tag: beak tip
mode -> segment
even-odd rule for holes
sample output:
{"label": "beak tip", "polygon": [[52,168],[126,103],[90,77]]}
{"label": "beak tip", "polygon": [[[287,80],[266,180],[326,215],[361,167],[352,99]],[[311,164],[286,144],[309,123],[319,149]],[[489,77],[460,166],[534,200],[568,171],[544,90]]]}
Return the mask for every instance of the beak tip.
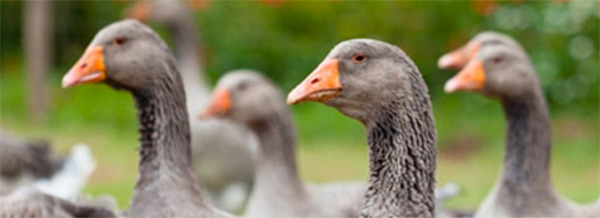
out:
{"label": "beak tip", "polygon": [[76,84],[77,83],[76,79],[72,76],[74,72],[70,71],[63,77],[62,81],[61,86],[62,84],[62,88],[68,88]]}
{"label": "beak tip", "polygon": [[445,69],[451,66],[453,61],[451,56],[447,54],[445,55],[444,55],[439,59],[437,64],[439,69]]}
{"label": "beak tip", "polygon": [[446,93],[450,93],[455,92],[457,88],[457,84],[455,80],[454,79],[450,79],[452,80],[447,81],[444,86],[444,90]]}
{"label": "beak tip", "polygon": [[288,99],[286,103],[289,105],[294,105],[298,103],[297,101]]}
{"label": "beak tip", "polygon": [[298,98],[296,96],[296,89],[293,90],[289,93],[287,97],[286,102],[289,105],[293,105],[297,103],[298,103]]}

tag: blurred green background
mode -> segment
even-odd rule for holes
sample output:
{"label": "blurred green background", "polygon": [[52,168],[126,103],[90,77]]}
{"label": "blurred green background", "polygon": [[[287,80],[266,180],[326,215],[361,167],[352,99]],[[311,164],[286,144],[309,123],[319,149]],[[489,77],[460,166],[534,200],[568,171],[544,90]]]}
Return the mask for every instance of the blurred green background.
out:
{"label": "blurred green background", "polygon": [[[497,101],[470,93],[443,94],[442,84],[456,72],[439,70],[436,66],[437,59],[444,53],[457,48],[481,31],[492,30],[510,34],[524,46],[536,68],[548,100],[553,121],[552,179],[559,193],[580,203],[595,201],[600,194],[599,87],[599,1],[566,1],[530,2],[515,0],[506,2],[442,1],[356,2],[352,1],[311,2],[292,2],[260,1],[256,2],[224,1],[208,2],[203,10],[193,12],[202,37],[206,76],[212,84],[227,71],[239,68],[260,70],[287,92],[313,70],[333,46],[342,40],[359,37],[374,38],[398,45],[415,61],[429,86],[434,107],[438,136],[438,183],[454,182],[463,187],[461,194],[448,202],[446,206],[457,208],[476,208],[492,187],[503,159],[505,123],[502,111]],[[84,192],[94,195],[105,194],[116,196],[120,207],[126,207],[129,203],[137,174],[137,123],[132,100],[128,93],[115,91],[103,85],[83,86],[67,90],[60,89],[60,78],[74,64],[99,29],[122,18],[122,11],[133,4],[129,1],[58,1],[53,4],[53,33],[51,69],[46,82],[46,100],[49,106],[46,117],[40,122],[32,122],[27,110],[27,91],[23,43],[24,1],[0,1],[1,42],[0,126],[29,138],[48,138],[64,154],[74,143],[83,142],[90,145],[99,164]],[[313,102],[292,107],[299,138],[299,159],[302,176],[306,181],[365,180],[368,171],[364,129],[359,123],[342,115],[333,109]],[[171,44],[165,26],[151,25]]]}

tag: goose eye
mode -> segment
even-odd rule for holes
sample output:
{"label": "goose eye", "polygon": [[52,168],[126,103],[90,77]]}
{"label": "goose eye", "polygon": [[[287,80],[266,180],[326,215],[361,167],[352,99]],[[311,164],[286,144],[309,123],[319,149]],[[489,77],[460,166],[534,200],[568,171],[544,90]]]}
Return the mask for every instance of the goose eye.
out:
{"label": "goose eye", "polygon": [[127,41],[126,38],[120,37],[118,38],[116,38],[113,42],[114,45],[121,45],[125,43]]}
{"label": "goose eye", "polygon": [[367,58],[366,55],[362,54],[357,54],[353,56],[352,61],[356,63],[360,63],[358,64],[365,62]]}
{"label": "goose eye", "polygon": [[240,83],[242,84],[238,85],[237,89],[241,91],[245,90],[247,87],[247,83]]}
{"label": "goose eye", "polygon": [[501,62],[502,60],[502,58],[500,57],[494,57],[492,60],[493,63],[497,64]]}

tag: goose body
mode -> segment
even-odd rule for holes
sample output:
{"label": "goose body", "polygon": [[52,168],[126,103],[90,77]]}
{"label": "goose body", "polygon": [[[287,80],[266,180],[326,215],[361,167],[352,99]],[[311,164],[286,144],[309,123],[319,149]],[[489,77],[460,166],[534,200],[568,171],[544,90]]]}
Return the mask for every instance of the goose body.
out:
{"label": "goose body", "polygon": [[6,195],[22,186],[33,184],[36,180],[47,179],[59,171],[63,163],[63,160],[55,156],[46,142],[26,142],[3,130],[0,130],[0,150],[3,152],[0,152],[0,195]]}
{"label": "goose body", "polygon": [[7,195],[0,198],[0,217],[66,217],[77,217],[81,218],[86,217],[115,217],[115,214],[107,207],[101,207],[92,205],[78,204],[42,193],[36,189],[30,186],[28,187],[21,187]]}
{"label": "goose body", "polygon": [[256,72],[245,70],[239,70],[229,73],[221,78],[218,84],[211,104],[203,116],[208,117],[222,117],[246,125],[257,137],[259,142],[257,158],[255,163],[256,167],[254,187],[244,215],[248,217],[354,217],[358,216],[364,185],[359,183],[331,183],[323,186],[305,184],[301,179],[297,170],[295,149],[296,145],[295,132],[291,115],[280,90],[271,82]]}
{"label": "goose body", "polygon": [[0,202],[0,217],[115,217],[116,203],[112,197],[104,196],[91,200],[79,199],[79,192],[96,166],[88,147],[84,145],[78,145],[73,148],[71,155],[64,159],[55,156],[46,142],[30,141],[24,141],[5,131],[0,129],[0,189],[1,193]]}
{"label": "goose body", "polygon": [[[206,190],[208,195],[218,207],[231,211],[240,211],[250,191],[253,179],[253,150],[256,146],[256,141],[249,131],[242,126],[226,120],[210,119],[200,120],[195,118],[195,113],[204,110],[207,106],[210,95],[209,87],[205,80],[200,60],[202,59],[199,45],[201,41],[191,15],[181,2],[169,0],[161,0],[157,1],[144,1],[136,3],[129,11],[130,16],[140,20],[150,20],[165,25],[172,36],[185,92],[187,101],[187,107],[190,120],[190,125],[192,152],[192,166],[199,181]],[[227,196],[232,190],[240,190],[233,196]]]}
{"label": "goose body", "polygon": [[228,217],[229,215],[213,207],[205,198],[191,168],[191,155],[189,121],[186,109],[186,101],[182,83],[175,60],[165,44],[156,33],[146,26],[134,20],[124,20],[105,27],[96,35],[83,56],[63,78],[63,87],[70,87],[81,84],[103,82],[117,89],[122,89],[131,93],[135,100],[138,116],[141,148],[139,150],[140,159],[138,177],[133,198],[127,216],[132,217]]}
{"label": "goose body", "polygon": [[338,44],[318,67],[305,80],[289,93],[287,101],[292,104],[304,101],[312,101],[321,102],[337,109],[343,114],[359,121],[365,126],[369,153],[369,184],[364,196],[361,217],[433,217],[435,209],[434,191],[436,158],[436,135],[428,90],[417,68],[409,57],[399,48],[380,41],[369,39],[353,39]]}
{"label": "goose body", "polygon": [[462,91],[474,91],[501,100],[507,122],[505,156],[501,173],[494,186],[475,214],[476,217],[600,217],[600,200],[596,205],[583,206],[577,205],[559,195],[555,190],[550,178],[550,156],[552,140],[550,119],[547,105],[534,68],[522,47],[510,37],[495,32],[485,32],[476,36],[464,47],[441,58],[439,64],[443,68],[464,68],[461,72],[446,83],[445,90],[449,92]]}
{"label": "goose body", "polygon": [[24,141],[9,133],[0,129],[0,167],[0,195],[4,196],[22,187],[34,187],[43,193],[63,199],[71,199],[79,195],[81,188],[83,188],[95,167],[95,162],[90,150],[86,145],[80,144],[73,147],[70,155],[65,158],[58,157],[58,155],[54,154],[46,142],[38,141]]}

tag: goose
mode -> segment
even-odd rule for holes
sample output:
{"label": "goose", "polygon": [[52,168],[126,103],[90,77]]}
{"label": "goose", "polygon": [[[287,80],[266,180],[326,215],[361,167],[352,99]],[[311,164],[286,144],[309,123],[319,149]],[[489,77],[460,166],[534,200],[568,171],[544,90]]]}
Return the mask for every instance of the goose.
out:
{"label": "goose", "polygon": [[600,217],[600,201],[593,205],[580,206],[561,196],[556,192],[550,179],[551,126],[549,114],[545,99],[535,70],[523,48],[513,39],[506,35],[494,32],[484,32],[477,35],[464,47],[441,57],[438,64],[442,68],[463,68],[460,72],[446,83],[444,88],[446,92],[471,91],[499,100],[502,104],[507,122],[505,157],[501,173],[493,188],[477,210],[475,217]]}
{"label": "goose", "polygon": [[114,212],[105,205],[96,205],[84,203],[75,203],[43,193],[29,185],[24,187],[20,187],[11,193],[0,198],[0,217],[76,217],[82,218],[87,217],[94,218],[103,217],[116,217]]}
{"label": "goose", "polygon": [[191,168],[191,152],[189,122],[183,85],[176,62],[167,46],[153,30],[138,21],[127,19],[109,25],[98,32],[82,56],[63,78],[62,83],[63,88],[92,83],[104,83],[116,89],[130,92],[135,100],[139,124],[140,140],[138,177],[132,201],[127,214],[130,217],[229,217],[232,216],[212,206],[204,196]]}
{"label": "goose", "polygon": [[352,39],[340,43],[334,47],[319,66],[288,94],[287,101],[290,105],[306,101],[320,102],[337,109],[343,114],[362,123],[366,130],[369,159],[369,184],[365,193],[360,217],[434,217],[435,201],[434,195],[436,160],[436,134],[434,120],[428,90],[420,73],[413,61],[398,47],[374,39]]}
{"label": "goose", "polygon": [[0,129],[0,185],[0,217],[115,217],[116,204],[113,199],[106,196],[98,197],[92,200],[81,199],[79,192],[86,182],[94,167],[94,162],[88,148],[83,145],[75,146],[70,156],[65,159],[57,157],[53,152],[46,141],[25,141],[4,130]]}
{"label": "goose", "polygon": [[190,118],[191,143],[192,147],[192,166],[197,177],[211,199],[220,208],[232,212],[241,210],[252,186],[254,175],[253,153],[257,143],[251,132],[242,126],[227,120],[210,119],[198,120],[194,114],[206,108],[210,97],[210,88],[204,77],[201,61],[202,57],[199,51],[200,38],[191,15],[188,10],[180,1],[165,0],[138,2],[127,11],[128,16],[143,21],[152,21],[164,25],[173,39],[175,51],[187,99],[194,99],[187,102],[188,114]]}
{"label": "goose", "polygon": [[258,157],[256,161],[256,176],[253,189],[244,216],[249,217],[357,217],[362,201],[362,195],[365,189],[364,184],[348,182],[344,183],[332,183],[321,186],[304,184],[297,170],[295,149],[296,145],[295,131],[291,115],[280,90],[270,81],[255,71],[247,70],[236,70],[225,75],[219,80],[210,105],[202,115],[203,118],[214,117],[220,117],[244,124],[258,137],[259,145]]}
{"label": "goose", "polygon": [[4,130],[0,129],[0,159],[0,196],[8,195],[15,190],[25,186],[33,186],[43,193],[63,199],[71,199],[78,196],[81,189],[86,183],[88,178],[95,168],[95,162],[90,150],[86,145],[80,144],[74,146],[69,156],[65,158],[59,157],[54,153],[49,145],[46,141],[25,141]]}
{"label": "goose", "polygon": [[54,174],[59,171],[63,164],[63,160],[57,157],[53,153],[47,142],[43,141],[24,141],[4,130],[0,130],[0,150],[3,152],[0,152],[0,195],[7,195],[22,185],[31,184],[35,181],[40,179],[49,178]]}

